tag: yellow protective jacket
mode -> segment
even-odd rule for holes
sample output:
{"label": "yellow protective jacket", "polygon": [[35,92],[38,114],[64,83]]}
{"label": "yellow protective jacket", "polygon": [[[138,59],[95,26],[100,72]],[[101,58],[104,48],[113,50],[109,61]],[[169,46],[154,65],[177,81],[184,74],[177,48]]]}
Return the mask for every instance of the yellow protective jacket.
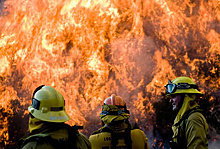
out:
{"label": "yellow protective jacket", "polygon": [[173,149],[177,148],[180,149],[184,148],[185,149],[207,149],[208,147],[208,137],[207,139],[208,133],[208,125],[205,118],[199,109],[197,104],[191,105],[191,103],[194,99],[196,97],[186,95],[183,104],[175,119],[173,127],[172,127],[174,135],[173,136],[173,143],[171,143],[171,148]]}
{"label": "yellow protective jacket", "polygon": [[[83,149],[91,149],[91,145],[89,141],[82,133],[78,132],[78,130],[68,125],[63,123],[61,124],[48,123],[41,128],[33,131],[28,135],[20,140],[18,144],[18,148],[25,149],[58,149],[62,148],[63,149],[68,148],[68,149],[72,148]],[[71,139],[71,140],[68,139],[72,138]]]}
{"label": "yellow protective jacket", "polygon": [[[110,149],[112,148],[112,144],[111,142],[113,138],[112,137],[112,132],[108,131],[109,128],[108,128],[104,126],[95,132],[89,137],[89,141],[91,142],[92,149]],[[131,141],[130,141],[132,149],[150,149],[149,147],[148,140],[145,134],[142,130],[138,129],[134,129],[130,131],[130,135]],[[126,131],[124,129],[120,130],[120,128],[116,128],[119,130],[111,130],[114,131],[114,137],[117,137],[117,149],[127,149],[130,147],[127,147],[125,139],[126,135],[124,132]],[[106,130],[107,128],[107,132]]]}

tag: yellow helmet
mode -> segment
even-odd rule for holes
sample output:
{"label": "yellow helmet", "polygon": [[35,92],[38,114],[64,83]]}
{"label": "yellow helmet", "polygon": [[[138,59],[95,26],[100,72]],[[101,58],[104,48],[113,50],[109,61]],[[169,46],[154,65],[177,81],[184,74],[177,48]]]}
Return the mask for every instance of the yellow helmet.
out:
{"label": "yellow helmet", "polygon": [[65,112],[65,102],[63,97],[61,93],[53,88],[54,87],[46,86],[42,85],[35,89],[35,90],[33,94],[32,102],[31,106],[28,107],[29,112],[35,117],[43,121],[54,122],[64,122],[69,120],[70,119],[69,115]]}
{"label": "yellow helmet", "polygon": [[172,82],[169,80],[168,79],[168,84],[164,87],[166,87],[166,95],[170,95],[179,94],[198,94],[203,95],[198,89],[198,87],[192,79],[188,77],[180,76],[182,77],[179,77],[175,78]]}

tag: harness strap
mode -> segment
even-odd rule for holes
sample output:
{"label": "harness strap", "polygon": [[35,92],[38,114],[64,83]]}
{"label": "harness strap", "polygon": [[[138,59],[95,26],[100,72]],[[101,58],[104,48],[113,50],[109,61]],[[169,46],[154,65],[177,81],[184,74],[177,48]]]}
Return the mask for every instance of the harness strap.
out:
{"label": "harness strap", "polygon": [[132,145],[131,134],[131,126],[129,123],[128,128],[125,129],[125,137],[124,135],[125,139],[125,144],[127,145],[128,149],[132,149]]}

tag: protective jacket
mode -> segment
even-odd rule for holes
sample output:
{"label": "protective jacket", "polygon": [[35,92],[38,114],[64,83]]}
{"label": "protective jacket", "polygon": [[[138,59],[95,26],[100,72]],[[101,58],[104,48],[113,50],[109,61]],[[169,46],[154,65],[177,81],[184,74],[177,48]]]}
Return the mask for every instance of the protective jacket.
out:
{"label": "protective jacket", "polygon": [[25,149],[61,149],[59,148],[66,149],[72,149],[70,148],[77,149],[90,149],[91,145],[89,141],[82,133],[78,132],[77,127],[76,125],[72,127],[66,124],[62,123],[49,123],[45,122],[47,123],[42,123],[41,127],[37,129],[35,129],[29,134],[20,140],[18,144],[18,148]]}
{"label": "protective jacket", "polygon": [[184,99],[183,104],[175,119],[174,124],[172,128],[174,133],[172,143],[170,144],[172,149],[199,149],[204,149],[208,148],[208,141],[207,137],[208,133],[208,125],[202,113],[197,104],[191,105],[191,101],[193,101],[195,97],[193,96],[191,97],[186,94]]}
{"label": "protective jacket", "polygon": [[148,138],[147,140],[146,136],[142,130],[138,129],[132,129],[125,123],[119,123],[121,124],[113,125],[106,125],[93,133],[89,138],[90,143],[91,141],[92,149],[115,149],[113,148],[122,149],[149,149]]}

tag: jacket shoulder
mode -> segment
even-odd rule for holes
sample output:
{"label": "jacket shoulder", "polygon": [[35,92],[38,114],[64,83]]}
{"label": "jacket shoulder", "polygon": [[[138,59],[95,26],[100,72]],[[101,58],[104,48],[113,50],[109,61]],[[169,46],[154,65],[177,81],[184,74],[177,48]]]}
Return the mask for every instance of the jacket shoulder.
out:
{"label": "jacket shoulder", "polygon": [[131,131],[131,135],[137,135],[141,136],[146,137],[145,133],[141,130],[139,129],[134,129],[132,130]]}
{"label": "jacket shoulder", "polygon": [[35,134],[37,135],[33,135],[28,137],[24,140],[23,141],[21,147],[23,149],[31,149],[29,148],[34,149],[54,149],[54,147],[45,140],[48,140],[52,138],[49,135],[45,134]]}
{"label": "jacket shoulder", "polygon": [[205,118],[203,114],[199,112],[195,112],[193,113],[188,117],[187,122],[188,125],[192,124],[195,125],[195,124],[200,125],[208,125]]}
{"label": "jacket shoulder", "polygon": [[[72,145],[74,145],[75,144],[77,148],[90,149],[91,147],[91,145],[87,137],[85,136],[81,133],[77,131],[77,133],[73,131],[73,133],[71,130],[69,134],[68,131],[70,130],[64,130],[67,128],[64,128],[46,133],[41,133],[33,135],[30,136],[22,140],[22,142],[20,146],[20,148],[25,149],[39,149],[37,148],[47,149],[64,148],[69,148],[70,143]],[[69,139],[70,137],[70,141]]]}
{"label": "jacket shoulder", "polygon": [[190,116],[189,114],[188,120],[201,119],[205,119],[202,113],[200,112],[196,112],[192,113]]}
{"label": "jacket shoulder", "polygon": [[29,142],[23,147],[21,148],[24,149],[55,149],[51,144],[45,143],[40,144],[37,142]]}
{"label": "jacket shoulder", "polygon": [[132,140],[136,140],[136,138],[140,138],[139,139],[144,141],[148,141],[148,139],[143,131],[139,129],[133,129],[132,131],[131,129],[131,134]]}
{"label": "jacket shoulder", "polygon": [[90,135],[89,140],[91,144],[92,148],[97,149],[104,147],[108,146],[107,147],[111,146],[111,133],[107,132],[100,132],[98,133],[92,133],[94,134]]}
{"label": "jacket shoulder", "polygon": [[[89,140],[91,142],[95,142],[93,141],[97,142],[96,141],[98,142],[106,140],[109,140],[107,139],[104,138],[109,138],[111,137],[111,133],[107,132],[99,132],[97,129],[98,133],[92,133],[94,134],[90,135]],[[108,139],[110,140],[112,139]]]}

